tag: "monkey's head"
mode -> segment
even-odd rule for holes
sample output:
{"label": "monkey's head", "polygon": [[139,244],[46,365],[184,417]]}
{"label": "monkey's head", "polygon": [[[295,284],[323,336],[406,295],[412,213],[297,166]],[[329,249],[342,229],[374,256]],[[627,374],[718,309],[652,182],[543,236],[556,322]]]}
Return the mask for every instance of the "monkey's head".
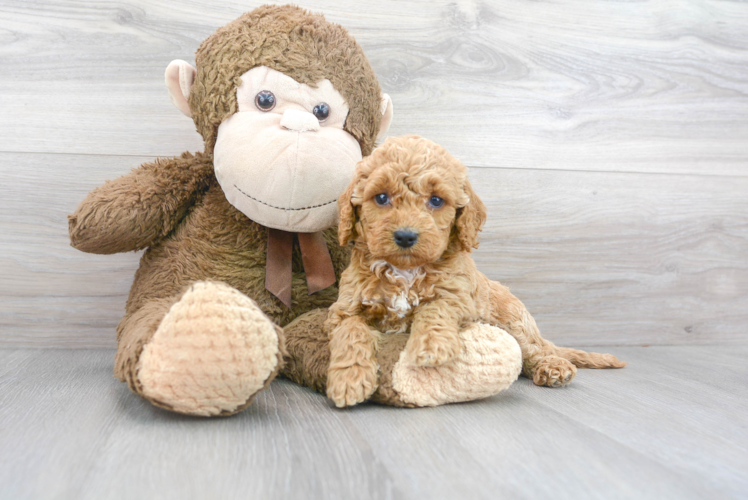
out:
{"label": "monkey's head", "polygon": [[344,28],[295,6],[262,6],[217,30],[201,44],[196,53],[196,69],[184,61],[173,61],[166,70],[166,82],[173,103],[185,114],[192,117],[205,142],[205,152],[213,155],[216,176],[229,202],[254,221],[272,228],[301,232],[315,232],[335,225],[336,201],[351,180],[356,163],[370,154],[377,139],[385,133],[392,119],[392,105],[388,96],[382,93],[374,72],[361,48]]}

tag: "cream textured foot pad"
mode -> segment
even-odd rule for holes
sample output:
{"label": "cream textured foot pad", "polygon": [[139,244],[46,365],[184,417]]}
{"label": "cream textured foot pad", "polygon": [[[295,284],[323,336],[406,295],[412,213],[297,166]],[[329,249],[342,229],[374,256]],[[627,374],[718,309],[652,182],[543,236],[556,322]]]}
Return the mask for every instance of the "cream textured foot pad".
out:
{"label": "cream textured foot pad", "polygon": [[522,366],[522,357],[520,347],[514,338],[502,329],[484,324],[474,324],[460,333],[463,346],[462,351],[452,364],[435,367],[423,367],[412,365],[408,361],[404,350],[393,369],[393,388],[404,402],[420,406],[433,406],[442,404],[482,399],[493,395],[507,388],[519,377]]}
{"label": "cream textured foot pad", "polygon": [[178,412],[206,416],[235,411],[261,389],[278,364],[279,340],[273,324],[249,298],[224,283],[197,282],[170,309],[140,357],[138,376],[145,396],[169,407]]}

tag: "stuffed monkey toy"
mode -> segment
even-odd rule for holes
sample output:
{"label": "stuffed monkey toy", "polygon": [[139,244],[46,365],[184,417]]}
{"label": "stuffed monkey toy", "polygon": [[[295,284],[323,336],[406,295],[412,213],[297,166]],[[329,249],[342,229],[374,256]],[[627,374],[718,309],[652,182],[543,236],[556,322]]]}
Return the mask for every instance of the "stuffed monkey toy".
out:
{"label": "stuffed monkey toy", "polygon": [[[186,414],[209,416],[237,414],[280,373],[296,382],[324,393],[329,359],[328,338],[322,331],[328,308],[337,298],[336,281],[349,262],[350,249],[338,246],[336,230],[337,200],[351,180],[356,163],[371,153],[377,139],[386,132],[394,112],[359,44],[341,27],[295,6],[262,6],[219,29],[202,43],[195,54],[196,68],[183,61],[173,61],[166,70],[166,83],[173,103],[194,122],[205,143],[204,152],[158,159],[92,191],[68,219],[72,246],[88,253],[107,254],[145,249],[117,333],[114,374],[134,392],[159,407]],[[434,368],[404,366],[399,360],[407,335],[383,337],[378,348],[379,388],[371,399],[389,405],[422,406],[487,397],[509,386],[518,376],[522,360],[517,342],[497,328],[491,344],[476,352],[470,338],[463,339],[463,353],[451,366]]]}

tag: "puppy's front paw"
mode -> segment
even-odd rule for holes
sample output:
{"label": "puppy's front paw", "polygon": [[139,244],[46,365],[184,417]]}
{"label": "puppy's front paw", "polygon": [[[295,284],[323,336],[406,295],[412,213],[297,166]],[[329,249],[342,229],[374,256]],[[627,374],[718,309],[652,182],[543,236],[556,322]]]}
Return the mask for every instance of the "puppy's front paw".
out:
{"label": "puppy's front paw", "polygon": [[556,356],[549,356],[542,359],[536,367],[533,377],[533,382],[537,385],[551,387],[561,387],[569,384],[576,374],[577,370],[576,366],[567,360]]}
{"label": "puppy's front paw", "polygon": [[461,351],[461,345],[458,336],[431,335],[425,334],[426,335],[411,336],[407,345],[408,357],[411,363],[417,366],[425,366],[430,367],[443,365],[452,362]]}
{"label": "puppy's front paw", "polygon": [[378,386],[377,367],[373,363],[365,366],[358,364],[342,368],[330,368],[328,372],[327,385],[327,396],[340,408],[347,406],[352,406],[367,400],[376,390]]}

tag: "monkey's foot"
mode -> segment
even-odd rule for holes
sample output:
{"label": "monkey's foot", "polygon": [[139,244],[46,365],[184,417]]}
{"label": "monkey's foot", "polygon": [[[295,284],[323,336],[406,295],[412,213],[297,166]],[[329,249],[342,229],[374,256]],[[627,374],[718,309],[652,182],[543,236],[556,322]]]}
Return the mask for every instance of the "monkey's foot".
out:
{"label": "monkey's foot", "polygon": [[576,374],[577,370],[576,366],[567,360],[557,356],[547,356],[540,361],[536,367],[532,378],[534,383],[539,386],[558,387],[564,386],[569,384]]}
{"label": "monkey's foot", "polygon": [[191,286],[178,302],[173,305],[161,322],[151,341],[146,345],[139,360],[137,375],[144,396],[156,405],[176,412],[201,416],[230,415],[248,406],[254,395],[267,385],[277,373],[281,362],[281,352],[278,333],[275,326],[262,312],[251,299],[225,284],[209,282],[198,282]]}
{"label": "monkey's foot", "polygon": [[[522,366],[522,356],[520,348],[516,340],[502,329],[485,324],[476,323],[470,325],[459,333],[461,348],[451,363],[432,367],[415,365],[407,355],[407,350],[402,351],[391,369],[391,380],[382,377],[392,390],[384,387],[376,399],[381,403],[411,406],[431,406],[486,398],[507,389],[519,376]],[[383,373],[387,371],[387,366],[382,366]]]}

